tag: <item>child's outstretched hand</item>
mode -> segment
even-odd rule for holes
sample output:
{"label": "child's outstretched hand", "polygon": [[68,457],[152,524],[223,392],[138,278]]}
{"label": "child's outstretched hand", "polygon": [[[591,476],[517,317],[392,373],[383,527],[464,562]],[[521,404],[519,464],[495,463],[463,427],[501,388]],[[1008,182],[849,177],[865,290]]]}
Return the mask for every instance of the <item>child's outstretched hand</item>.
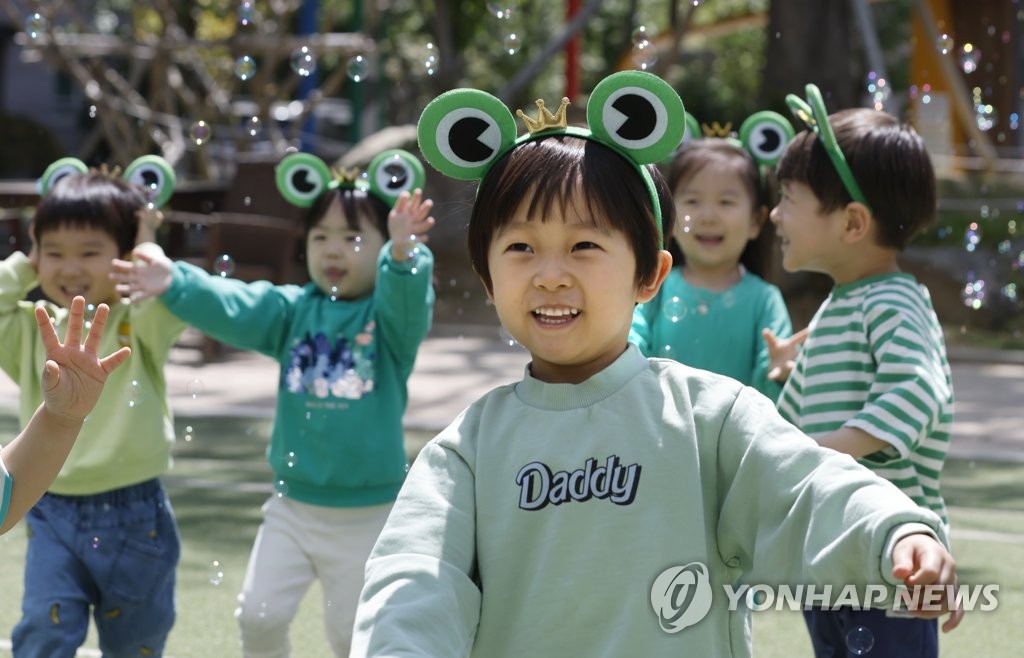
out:
{"label": "child's outstretched hand", "polygon": [[132,252],[133,260],[129,261],[113,258],[110,278],[116,282],[115,290],[135,303],[160,295],[170,287],[172,280],[173,262],[165,256],[156,256],[145,253],[141,249],[137,249]]}
{"label": "child's outstretched hand", "polygon": [[955,590],[957,580],[955,560],[939,542],[928,534],[911,534],[899,540],[895,545],[893,551],[893,577],[902,581],[912,592],[915,587],[933,586],[933,591],[937,593],[941,590],[941,596],[928,596],[928,589],[919,597],[910,598],[927,604],[926,608],[910,610],[915,617],[924,618],[938,618],[950,612],[950,616],[942,626],[943,632],[948,632],[957,627],[963,617],[964,611],[959,601],[955,600]]}
{"label": "child's outstretched hand", "polygon": [[430,214],[433,204],[431,199],[423,199],[422,190],[417,188],[411,195],[407,191],[401,194],[389,214],[388,219],[388,230],[392,243],[391,254],[393,259],[397,261],[404,261],[411,258],[416,245],[427,242],[427,232],[435,225],[435,220]]}
{"label": "child's outstretched hand", "polygon": [[44,407],[51,415],[79,424],[93,408],[110,373],[127,360],[131,352],[130,347],[123,347],[116,352],[104,358],[98,357],[97,352],[104,331],[109,309],[106,304],[98,304],[89,333],[83,345],[85,299],[78,295],[72,301],[65,340],[62,344],[45,309],[37,306],[35,313],[46,357],[41,383]]}
{"label": "child's outstretched hand", "polygon": [[808,334],[808,328],[804,328],[788,338],[783,339],[776,337],[770,329],[766,328],[762,330],[762,335],[767,344],[769,355],[769,367],[767,376],[771,381],[786,382],[795,364],[799,346],[805,341]]}

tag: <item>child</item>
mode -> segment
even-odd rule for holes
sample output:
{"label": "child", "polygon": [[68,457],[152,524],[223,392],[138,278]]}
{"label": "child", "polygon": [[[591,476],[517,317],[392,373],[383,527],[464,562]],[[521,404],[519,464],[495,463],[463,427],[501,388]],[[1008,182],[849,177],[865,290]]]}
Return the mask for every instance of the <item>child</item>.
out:
{"label": "child", "polygon": [[[38,283],[47,300],[42,306],[60,328],[67,326],[72,299],[82,295],[88,305],[108,304],[107,324],[115,329],[104,334],[98,348],[107,353],[128,345],[135,356],[123,367],[113,371],[92,412],[85,418],[76,443],[50,489],[26,516],[28,535],[22,615],[12,634],[13,654],[19,658],[71,656],[86,638],[90,615],[95,618],[100,649],[107,655],[160,655],[175,617],[174,598],[175,571],[180,551],[175,518],[159,478],[169,467],[174,433],[163,370],[170,349],[185,327],[158,302],[122,303],[109,276],[113,259],[127,257],[154,217],[153,208],[170,194],[129,182],[138,172],[137,162],[126,168],[125,180],[105,171],[85,171],[85,166],[56,174],[52,166],[44,176],[42,197],[33,217],[31,254],[13,253],[0,266],[0,366],[21,387],[20,418],[24,426],[41,402],[41,379],[46,355],[37,333],[35,304],[22,300]],[[140,244],[139,252],[162,253],[154,243]],[[160,179],[173,188],[173,177]]]}
{"label": "child", "polygon": [[[869,109],[846,110],[827,116],[817,87],[807,85],[809,105],[792,95],[787,99],[798,116],[813,120],[813,127],[796,136],[778,166],[783,198],[770,215],[782,239],[783,266],[789,271],[823,272],[833,278],[835,286],[810,323],[802,351],[780,349],[773,358],[785,372],[784,360],[797,358],[777,404],[782,415],[825,446],[853,456],[874,472],[895,484],[920,507],[932,511],[948,524],[938,482],[948,449],[953,413],[952,382],[941,329],[926,289],[899,268],[897,257],[913,236],[935,218],[936,184],[928,153],[919,135],[889,114]],[[817,656],[833,655],[834,647],[844,650],[847,629],[863,625],[875,635],[874,651],[881,655],[936,656],[938,639],[935,620],[886,617],[885,611],[844,609],[837,611],[810,610],[805,615]]]}
{"label": "child", "polygon": [[4,533],[17,523],[52,483],[75,441],[87,414],[92,410],[107,378],[130,354],[130,348],[125,346],[105,358],[98,358],[96,351],[102,337],[108,311],[107,304],[99,304],[84,345],[82,341],[86,300],[79,295],[73,299],[70,309],[66,340],[62,345],[44,308],[36,307],[35,314],[46,359],[41,379],[43,401],[21,433],[0,450],[0,534]]}
{"label": "child", "polygon": [[297,205],[312,205],[305,219],[307,265],[312,282],[303,287],[224,279],[185,263],[139,256],[143,264],[119,263],[124,291],[138,297],[159,294],[173,313],[219,341],[275,357],[281,365],[276,415],[268,455],[278,490],[263,507],[264,519],[253,546],[237,612],[245,656],[286,656],[289,652],[288,628],[313,580],[319,579],[323,589],[326,631],[335,655],[347,656],[365,561],[406,474],[402,417],[407,403],[407,382],[420,344],[432,324],[432,253],[415,242],[424,241],[435,220],[429,214],[433,202],[421,198],[422,166],[411,154],[390,152],[377,157],[369,168],[369,190],[347,172],[334,182],[326,165],[312,154],[288,155],[278,166],[277,178],[282,194]]}
{"label": "child", "polygon": [[[634,304],[651,299],[672,265],[661,245],[675,218],[661,215],[651,178],[659,175],[638,163],[660,160],[659,132],[671,153],[681,134],[669,127],[683,109],[677,95],[659,78],[633,70],[608,77],[592,92],[587,112],[591,132],[565,126],[550,112],[529,124],[536,131],[518,141],[465,142],[488,124],[508,126],[497,99],[475,90],[450,91],[426,106],[419,124],[420,146],[432,164],[457,175],[483,174],[468,228],[471,260],[506,328],[533,356],[522,381],[493,390],[468,408],[418,455],[370,558],[357,617],[352,656],[697,656],[750,655],[749,617],[710,592],[737,582],[953,582],[953,560],[937,540],[944,533],[939,519],[851,460],[819,447],[780,418],[769,400],[733,380],[669,360],[645,358],[627,339]],[[703,620],[680,625],[680,616],[650,612],[659,574],[682,564],[695,569],[681,577],[671,601],[677,613],[685,598],[700,599]],[[933,563],[941,570],[924,576],[922,567]]]}
{"label": "child", "polygon": [[653,300],[636,308],[630,338],[646,355],[673,358],[691,366],[730,376],[776,400],[782,385],[768,378],[769,353],[760,331],[768,327],[778,337],[788,337],[793,331],[780,289],[764,280],[768,267],[768,253],[774,238],[767,221],[770,204],[759,165],[738,140],[711,137],[685,142],[673,158],[668,172],[668,185],[674,197],[677,216],[681,218],[672,235],[682,256]]}

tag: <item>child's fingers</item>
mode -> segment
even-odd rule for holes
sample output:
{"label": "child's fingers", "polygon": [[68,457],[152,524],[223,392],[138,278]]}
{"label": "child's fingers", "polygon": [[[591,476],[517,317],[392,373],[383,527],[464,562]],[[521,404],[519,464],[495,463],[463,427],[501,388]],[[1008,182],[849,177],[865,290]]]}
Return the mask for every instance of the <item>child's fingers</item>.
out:
{"label": "child's fingers", "polygon": [[66,346],[77,350],[81,343],[84,327],[84,315],[85,301],[83,296],[75,296],[72,301],[68,321],[67,330],[64,341],[65,348]]}
{"label": "child's fingers", "polygon": [[943,632],[950,632],[958,626],[963,618],[964,612],[962,605],[958,605],[951,613],[948,619],[941,626]]}
{"label": "child's fingers", "polygon": [[108,375],[125,362],[131,356],[131,350],[129,346],[124,346],[114,353],[100,360],[99,362],[104,371]]}
{"label": "child's fingers", "polygon": [[44,307],[40,306],[36,306],[34,310],[42,342],[46,353],[48,354],[61,347],[59,340],[50,317]]}
{"label": "child's fingers", "polygon": [[914,553],[912,543],[901,539],[894,547],[892,557],[893,565],[892,574],[895,579],[904,580],[915,571]]}
{"label": "child's fingers", "polygon": [[105,329],[105,326],[109,311],[109,307],[104,302],[98,305],[91,324],[91,328],[84,345],[84,349],[87,353],[96,354]]}
{"label": "child's fingers", "polygon": [[41,382],[41,387],[43,391],[51,391],[58,385],[60,376],[60,367],[55,361],[48,359],[44,364]]}

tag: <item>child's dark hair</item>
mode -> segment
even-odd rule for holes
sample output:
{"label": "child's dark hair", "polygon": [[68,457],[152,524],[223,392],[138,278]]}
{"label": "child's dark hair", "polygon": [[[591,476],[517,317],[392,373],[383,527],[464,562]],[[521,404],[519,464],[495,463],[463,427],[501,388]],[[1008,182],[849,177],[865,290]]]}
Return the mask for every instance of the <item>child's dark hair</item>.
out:
{"label": "child's dark hair", "polygon": [[[650,192],[634,165],[610,148],[592,140],[568,135],[552,135],[515,147],[491,168],[481,182],[471,214],[468,237],[471,264],[489,291],[493,289],[487,256],[494,235],[509,223],[522,203],[528,203],[528,216],[545,221],[555,203],[565,212],[571,199],[578,194],[584,200],[589,215],[598,222],[624,233],[632,247],[637,263],[635,277],[637,284],[652,280],[658,268],[657,254],[662,248],[662,234],[657,230]],[[674,222],[674,209],[661,200],[663,234],[670,235]],[[661,198],[665,189],[660,173],[652,167],[648,167]]]}
{"label": "child's dark hair", "polygon": [[390,209],[386,203],[373,194],[361,189],[355,189],[348,187],[339,187],[329,190],[323,194],[314,202],[305,215],[304,220],[304,235],[308,237],[309,232],[319,224],[336,198],[340,200],[342,210],[349,228],[355,231],[361,230],[363,218],[368,218],[371,222],[373,227],[377,229],[386,241],[389,237],[387,221]]}
{"label": "child's dark hair", "polygon": [[[756,238],[748,242],[739,260],[746,270],[764,279],[769,274],[774,249],[775,235],[774,226],[767,218],[767,212],[775,205],[773,175],[769,170],[763,175],[757,163],[747,150],[737,143],[721,138],[706,138],[687,141],[678,149],[669,166],[667,178],[669,187],[674,196],[679,187],[707,166],[717,164],[732,170],[743,182],[753,203],[751,213],[759,213],[763,211],[765,215],[761,230]],[[674,239],[670,245],[674,265],[685,264],[685,258]]]}
{"label": "child's dark hair", "polygon": [[[888,113],[864,108],[842,110],[830,116],[829,120],[840,148],[871,209],[878,226],[878,242],[882,246],[902,251],[917,233],[935,220],[937,202],[934,170],[924,142],[912,127]],[[823,146],[812,131],[806,130],[796,136],[790,144],[778,166],[778,179],[800,182],[810,187],[825,213],[843,208],[853,200],[843,184]]]}
{"label": "child's dark hair", "polygon": [[146,208],[147,200],[142,190],[126,180],[96,171],[68,175],[60,179],[38,204],[32,222],[33,237],[38,244],[44,234],[66,226],[79,228],[84,227],[99,229],[109,235],[116,243],[120,254],[127,254],[134,246],[138,230],[138,212]]}

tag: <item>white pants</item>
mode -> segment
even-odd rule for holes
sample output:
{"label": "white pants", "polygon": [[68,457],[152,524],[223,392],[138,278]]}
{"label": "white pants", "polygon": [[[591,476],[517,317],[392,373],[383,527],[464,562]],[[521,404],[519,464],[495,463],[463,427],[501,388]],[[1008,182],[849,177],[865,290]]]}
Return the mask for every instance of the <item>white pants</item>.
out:
{"label": "white pants", "polygon": [[290,653],[288,630],[302,600],[315,578],[320,580],[323,592],[324,620],[328,641],[336,657],[348,657],[355,613],[364,578],[365,563],[391,509],[391,504],[346,508],[314,506],[274,495],[266,502],[262,509],[264,518],[254,543],[235,615],[240,625],[243,653],[246,658],[286,658]]}

